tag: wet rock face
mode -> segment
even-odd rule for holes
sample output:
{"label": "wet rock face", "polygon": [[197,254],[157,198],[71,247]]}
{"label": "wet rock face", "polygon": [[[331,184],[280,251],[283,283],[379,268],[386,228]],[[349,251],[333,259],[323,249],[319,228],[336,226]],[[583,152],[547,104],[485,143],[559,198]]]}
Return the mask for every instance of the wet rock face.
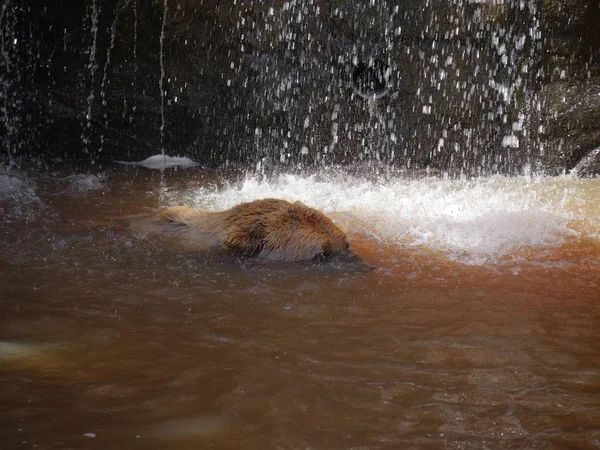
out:
{"label": "wet rock face", "polygon": [[[543,159],[546,166],[555,173],[567,172],[574,168],[594,149],[600,145],[600,76],[589,77],[582,77],[576,85],[577,76],[570,80],[559,80],[548,83],[542,88],[540,96],[544,106],[541,113],[544,130],[542,143],[544,147]],[[598,165],[586,164],[585,170],[577,171],[580,175],[587,175],[600,174],[597,170]]]}
{"label": "wet rock face", "polygon": [[581,176],[595,176],[600,175],[600,146],[591,151],[580,160],[573,168],[570,172]]}
{"label": "wet rock face", "polygon": [[96,159],[140,160],[161,151],[190,157],[207,165],[231,164],[280,170],[341,165],[378,171],[438,171],[452,174],[519,173],[531,169],[553,174],[569,170],[598,145],[600,70],[600,8],[585,0],[551,0],[518,2],[421,0],[376,2],[289,0],[219,2],[214,0],[192,1],[89,0],[85,3],[48,2],[43,9],[8,0],[1,27],[4,35],[0,79],[4,91],[1,124],[6,132],[1,142],[3,153],[18,156],[41,154],[70,158],[86,156]]}
{"label": "wet rock face", "polygon": [[543,136],[544,152],[542,159],[544,165],[550,173],[572,170],[581,163],[582,169],[576,171],[582,175],[600,174],[600,164],[591,164],[590,160],[584,161],[591,151],[600,145],[600,29],[597,25],[600,21],[600,4],[584,0],[577,0],[566,2],[551,0],[543,0],[542,5],[543,32],[545,36],[541,66],[540,96],[541,102],[541,122],[544,128]]}
{"label": "wet rock face", "polygon": [[553,69],[557,72],[561,69],[557,63],[559,59],[578,59],[585,64],[590,58],[597,59],[600,51],[600,29],[598,25],[600,21],[600,7],[597,2],[585,0],[573,0],[568,2],[553,0],[541,0],[542,17],[545,34],[549,69]]}

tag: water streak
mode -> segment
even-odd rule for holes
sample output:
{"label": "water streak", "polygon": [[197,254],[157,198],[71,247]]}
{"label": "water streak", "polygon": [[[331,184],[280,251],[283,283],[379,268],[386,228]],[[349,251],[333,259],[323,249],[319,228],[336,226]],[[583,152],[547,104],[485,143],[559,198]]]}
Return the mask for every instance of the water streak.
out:
{"label": "water streak", "polygon": [[88,68],[90,73],[90,92],[87,99],[87,108],[85,118],[86,122],[83,130],[81,134],[81,138],[85,153],[89,153],[90,132],[92,117],[92,111],[95,94],[94,93],[94,84],[95,74],[97,67],[96,58],[97,42],[99,11],[97,3],[97,0],[92,0],[92,12],[90,19],[92,39],[92,43],[89,50]]}
{"label": "water streak", "polygon": [[[110,44],[107,50],[106,57],[100,91],[101,100],[103,109],[107,106],[105,87],[106,89],[108,70],[110,66],[112,53],[115,44],[116,30],[119,18],[121,8],[118,4],[115,8],[115,15],[111,27],[111,35]],[[98,152],[101,153],[103,149],[104,139],[104,133],[102,133],[100,137],[100,146]],[[104,114],[105,128],[108,129],[109,123],[108,113],[105,110]]]}
{"label": "water streak", "polygon": [[166,94],[164,87],[165,72],[164,55],[164,44],[165,28],[166,20],[168,9],[168,4],[167,0],[164,0],[163,13],[163,18],[161,28],[160,38],[159,42],[160,44],[160,70],[159,89],[161,98],[160,109],[161,116],[160,135],[160,142],[161,152],[164,158],[165,155],[164,144],[164,130],[165,126],[164,107],[164,98]]}

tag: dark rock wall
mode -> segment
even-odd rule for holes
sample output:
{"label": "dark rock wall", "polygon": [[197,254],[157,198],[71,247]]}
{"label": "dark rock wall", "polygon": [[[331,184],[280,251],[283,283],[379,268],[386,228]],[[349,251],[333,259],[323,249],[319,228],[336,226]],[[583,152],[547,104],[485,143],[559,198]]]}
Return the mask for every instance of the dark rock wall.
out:
{"label": "dark rock wall", "polygon": [[[552,0],[542,0],[545,43],[543,50],[543,76],[540,82],[543,104],[541,117],[544,125],[544,150],[543,161],[551,172],[559,172],[564,168],[568,170],[574,167],[594,149],[600,146],[600,2],[591,0],[575,0],[567,2]],[[586,175],[600,172],[589,171]],[[600,159],[595,167],[600,167]]]}
{"label": "dark rock wall", "polygon": [[[600,9],[597,2],[545,0],[517,1],[417,0],[361,2],[346,0],[181,1],[95,0],[68,3],[49,0],[43,8],[27,0],[6,0],[1,11],[2,55],[0,65],[2,153],[21,158],[36,155],[67,158],[140,159],[161,152],[189,156],[211,167],[232,164],[264,170],[291,170],[338,166],[348,169],[394,172],[432,170],[453,174],[520,173],[530,169],[554,174],[570,169],[599,145]],[[375,61],[386,68],[388,94],[372,101],[361,97],[352,86],[352,74],[361,63],[367,66]]]}

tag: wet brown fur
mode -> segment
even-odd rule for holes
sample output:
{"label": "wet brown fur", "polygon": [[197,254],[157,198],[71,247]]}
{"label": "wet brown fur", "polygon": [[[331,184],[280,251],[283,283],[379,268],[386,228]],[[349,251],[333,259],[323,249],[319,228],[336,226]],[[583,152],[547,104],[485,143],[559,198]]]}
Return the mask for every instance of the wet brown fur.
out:
{"label": "wet brown fur", "polygon": [[309,207],[300,202],[291,203],[281,199],[264,199],[240,204],[228,210],[215,212],[210,212],[182,206],[174,206],[153,215],[130,217],[118,220],[134,231],[181,237],[191,243],[206,247],[219,246],[240,254],[278,261],[294,261],[328,257],[347,249],[349,245],[345,233],[320,211]]}

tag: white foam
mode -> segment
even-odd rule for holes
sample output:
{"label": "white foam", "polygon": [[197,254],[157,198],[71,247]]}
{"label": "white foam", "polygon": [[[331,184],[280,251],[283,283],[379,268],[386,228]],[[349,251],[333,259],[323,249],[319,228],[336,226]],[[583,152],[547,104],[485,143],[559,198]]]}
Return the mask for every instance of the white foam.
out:
{"label": "white foam", "polygon": [[9,172],[10,171],[0,171],[0,200],[10,200],[29,203],[40,201],[36,194],[36,184],[32,181],[21,175]]}
{"label": "white foam", "polygon": [[566,178],[490,177],[471,181],[438,179],[400,180],[373,182],[347,177],[318,182],[316,178],[284,175],[273,181],[261,181],[256,178],[249,178],[239,184],[220,191],[215,188],[202,188],[178,194],[165,200],[168,204],[181,203],[212,210],[227,209],[238,203],[266,197],[275,197],[302,201],[327,213],[339,224],[351,233],[366,235],[383,243],[403,247],[424,247],[444,252],[451,258],[474,264],[486,264],[521,248],[541,246],[559,246],[567,239],[576,238],[585,232],[600,238],[600,208],[593,206],[596,190],[600,190],[600,182],[596,182],[589,194],[588,206],[582,205],[582,189],[590,189],[581,185],[581,180]]}
{"label": "white foam", "polygon": [[66,177],[65,181],[70,184],[68,189],[69,193],[82,194],[92,191],[96,191],[106,189],[105,178],[104,174],[95,175],[91,174],[77,174]]}
{"label": "white foam", "polygon": [[37,184],[24,175],[0,168],[0,213],[4,214],[4,219],[9,218],[24,217],[32,221],[39,211],[45,207],[44,202],[37,196]]}
{"label": "white foam", "polygon": [[195,167],[199,164],[186,157],[173,157],[166,155],[158,154],[160,155],[154,155],[138,162],[116,161],[115,162],[120,164],[137,166],[157,170],[163,170],[167,168],[178,167]]}

